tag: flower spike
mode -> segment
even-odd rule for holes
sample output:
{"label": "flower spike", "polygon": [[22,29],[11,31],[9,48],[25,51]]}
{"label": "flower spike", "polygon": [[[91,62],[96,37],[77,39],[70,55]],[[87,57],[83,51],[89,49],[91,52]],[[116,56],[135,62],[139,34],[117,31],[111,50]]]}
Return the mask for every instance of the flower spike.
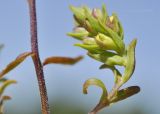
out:
{"label": "flower spike", "polygon": [[[89,79],[84,83],[83,87],[83,91],[86,95],[88,86],[93,85],[95,85],[101,87],[103,91],[101,98],[99,102],[95,107],[89,114],[95,114],[105,107],[109,106],[109,105],[125,99],[139,92],[140,88],[137,86],[131,86],[120,90],[120,87],[126,83],[131,77],[134,72],[135,68],[135,49],[137,40],[135,39],[127,46],[125,45],[124,38],[124,31],[122,26],[117,15],[114,13],[110,16],[109,17],[104,4],[101,9],[95,8],[92,10],[85,6],[81,7],[77,7],[71,6],[70,9],[72,10],[74,17],[75,20],[78,24],[74,27],[77,29],[74,29],[73,33],[69,33],[68,35],[77,39],[81,41],[81,43],[74,45],[84,49],[87,50],[87,55],[93,59],[103,63],[103,65],[99,68],[102,69],[109,69],[113,72],[115,80],[114,86],[110,92],[107,92],[105,86],[102,81],[96,78],[93,78]],[[116,66],[124,67],[124,73],[121,73]]]}

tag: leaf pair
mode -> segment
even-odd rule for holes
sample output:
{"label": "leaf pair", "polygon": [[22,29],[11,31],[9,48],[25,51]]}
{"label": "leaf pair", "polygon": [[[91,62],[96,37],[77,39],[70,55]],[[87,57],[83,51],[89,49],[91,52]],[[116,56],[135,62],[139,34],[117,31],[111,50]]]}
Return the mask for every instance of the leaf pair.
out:
{"label": "leaf pair", "polygon": [[[43,64],[44,65],[51,64],[55,63],[53,64],[63,64],[72,65],[79,61],[84,57],[81,56],[79,56],[74,58],[64,57],[50,57],[46,59],[45,60]],[[27,52],[20,54],[17,58],[7,65],[0,73],[0,78],[1,78],[6,74],[15,68],[21,63],[29,56],[34,56],[34,53],[30,52]]]}
{"label": "leaf pair", "polygon": [[[26,58],[30,56],[34,57],[34,53],[30,52],[27,52],[20,54],[17,58],[8,64],[0,73],[0,82],[2,83],[0,87],[0,114],[3,114],[3,107],[4,101],[11,99],[11,97],[9,96],[5,96],[7,95],[2,96],[4,92],[4,91],[6,88],[7,87],[12,84],[16,83],[16,81],[14,80],[8,80],[4,78],[3,78],[5,74],[6,74],[15,68],[23,62]],[[46,59],[45,60],[43,64],[44,65],[51,64],[55,63],[53,64],[65,64],[72,65],[79,61],[84,57],[81,56],[79,56],[74,58],[64,57],[50,57]],[[0,50],[2,46],[0,44]]]}

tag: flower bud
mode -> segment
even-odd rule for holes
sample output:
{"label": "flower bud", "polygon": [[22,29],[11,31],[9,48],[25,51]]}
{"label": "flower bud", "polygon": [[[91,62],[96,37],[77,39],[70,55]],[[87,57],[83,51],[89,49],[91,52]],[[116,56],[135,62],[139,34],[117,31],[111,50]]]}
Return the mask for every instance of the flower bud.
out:
{"label": "flower bud", "polygon": [[119,35],[122,40],[123,38],[123,34],[124,36],[123,29],[119,20],[116,14],[111,14],[113,15],[109,17],[107,21],[106,26],[113,30],[115,32]]}
{"label": "flower bud", "polygon": [[98,46],[99,44],[99,47],[105,50],[115,50],[116,51],[117,50],[117,46],[116,45],[112,39],[112,38],[109,37],[103,34],[99,33],[96,37],[96,42]]}
{"label": "flower bud", "polygon": [[106,26],[107,24],[107,27],[111,28],[113,31],[118,32],[119,32],[118,23],[115,16],[110,16],[107,21]]}
{"label": "flower bud", "polygon": [[68,33],[67,35],[68,35],[75,38],[79,40],[83,40],[85,36],[86,37],[87,37],[89,33],[88,32],[85,28],[81,27],[78,27],[74,28],[72,33]]}
{"label": "flower bud", "polygon": [[74,33],[79,33],[86,32],[86,30],[82,27],[75,27],[73,30]]}
{"label": "flower bud", "polygon": [[87,45],[96,45],[96,43],[95,39],[90,37],[85,37],[87,38],[83,39],[83,43]]}
{"label": "flower bud", "polygon": [[92,16],[97,19],[99,18],[100,19],[104,18],[103,17],[103,15],[100,9],[96,8],[95,7],[92,11]]}

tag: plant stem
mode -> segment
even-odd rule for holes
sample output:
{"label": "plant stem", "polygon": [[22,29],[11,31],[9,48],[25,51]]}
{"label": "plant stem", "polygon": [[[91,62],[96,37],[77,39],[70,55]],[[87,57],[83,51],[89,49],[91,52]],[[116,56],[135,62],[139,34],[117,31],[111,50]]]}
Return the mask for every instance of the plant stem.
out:
{"label": "plant stem", "polygon": [[118,90],[122,85],[124,83],[120,82],[118,83],[120,84],[115,84],[113,88],[109,94],[108,93],[108,98],[105,100],[101,102],[90,112],[87,114],[97,114],[97,112],[98,112],[103,108],[110,105],[108,103],[107,104],[108,100],[112,100],[112,97],[113,99],[116,94]]}
{"label": "plant stem", "polygon": [[109,101],[110,100],[115,96],[118,90],[122,85],[122,83],[118,83],[120,84],[115,84],[113,88],[109,94],[108,97]]}
{"label": "plant stem", "polygon": [[39,88],[41,99],[41,106],[42,114],[50,114],[48,100],[47,92],[45,82],[43,70],[43,65],[42,67],[41,61],[39,56],[38,45],[37,29],[36,9],[36,0],[28,0],[30,14],[30,18],[31,34],[31,47],[32,51],[35,55],[34,54],[33,60],[36,72],[38,82],[39,86]]}

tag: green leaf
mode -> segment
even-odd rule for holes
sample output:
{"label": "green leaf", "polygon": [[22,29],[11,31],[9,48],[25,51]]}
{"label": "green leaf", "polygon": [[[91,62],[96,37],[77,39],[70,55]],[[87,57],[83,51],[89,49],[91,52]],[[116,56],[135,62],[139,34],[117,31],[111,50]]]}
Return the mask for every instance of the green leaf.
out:
{"label": "green leaf", "polygon": [[119,31],[119,35],[122,40],[124,39],[124,32],[123,27],[117,15],[116,14],[116,18],[118,21]]}
{"label": "green leaf", "polygon": [[74,44],[74,46],[77,46],[87,50],[90,52],[95,53],[101,53],[103,50],[100,49],[98,45],[93,45],[79,44]]}
{"label": "green leaf", "polygon": [[44,67],[44,65],[53,64],[61,64],[68,65],[72,65],[78,62],[83,59],[83,56],[79,56],[74,58],[68,57],[60,57],[56,56],[56,58],[54,55],[53,57],[49,57],[44,60],[43,65]]}
{"label": "green leaf", "polygon": [[108,27],[99,21],[99,26],[100,24],[101,28],[105,29],[104,30],[103,34],[107,35],[112,38],[112,39],[117,46],[119,50],[117,50],[119,54],[123,55],[125,50],[125,45],[123,41],[118,35],[118,34]]}
{"label": "green leaf", "polygon": [[67,35],[72,37],[78,40],[83,40],[84,38],[85,37],[89,35],[85,33],[79,33],[69,32],[71,33],[67,33]]}
{"label": "green leaf", "polygon": [[123,83],[125,83],[129,80],[133,73],[135,69],[135,49],[137,41],[135,38],[133,41],[132,39],[132,41],[129,45],[127,49],[127,55],[126,60],[127,58],[126,65],[123,77]]}
{"label": "green leaf", "polygon": [[9,80],[5,81],[2,85],[1,87],[0,85],[0,94],[1,96],[6,88],[7,87],[12,84],[18,83],[14,80]]}
{"label": "green leaf", "polygon": [[103,16],[102,23],[105,24],[107,20],[108,16],[107,10],[106,9],[106,5],[104,3],[102,6],[102,12]]}
{"label": "green leaf", "polygon": [[96,30],[92,28],[92,26],[88,20],[85,20],[85,22],[83,26],[89,33],[89,35],[87,36],[94,37],[96,34],[97,36],[97,31]]}
{"label": "green leaf", "polygon": [[90,57],[103,63],[110,66],[118,65],[122,66],[126,65],[124,64],[125,62],[125,58],[118,55],[114,53],[107,51],[104,52],[99,54],[100,53],[97,54],[89,52],[88,54]]}
{"label": "green leaf", "polygon": [[70,9],[73,13],[75,17],[75,19],[79,24],[83,24],[83,22],[84,22],[86,17],[84,11],[85,13],[84,8],[79,7],[75,7],[71,5],[69,7]]}
{"label": "green leaf", "polygon": [[138,93],[139,91],[140,93],[140,88],[137,86],[130,86],[132,87],[128,87],[117,92],[117,94],[110,102],[110,103],[114,103],[125,99]]}
{"label": "green leaf", "polygon": [[26,59],[26,57],[35,55],[31,52],[26,52],[21,54],[17,57],[17,58],[6,66],[7,67],[3,69],[0,73],[0,78],[1,78],[6,74],[12,70],[16,67]]}
{"label": "green leaf", "polygon": [[101,100],[105,99],[107,96],[108,95],[107,90],[104,84],[101,80],[95,78],[91,78],[87,80],[86,80],[83,86],[83,93],[86,94],[88,93],[87,90],[89,86],[94,85],[99,87],[102,88],[103,92],[101,98]]}

